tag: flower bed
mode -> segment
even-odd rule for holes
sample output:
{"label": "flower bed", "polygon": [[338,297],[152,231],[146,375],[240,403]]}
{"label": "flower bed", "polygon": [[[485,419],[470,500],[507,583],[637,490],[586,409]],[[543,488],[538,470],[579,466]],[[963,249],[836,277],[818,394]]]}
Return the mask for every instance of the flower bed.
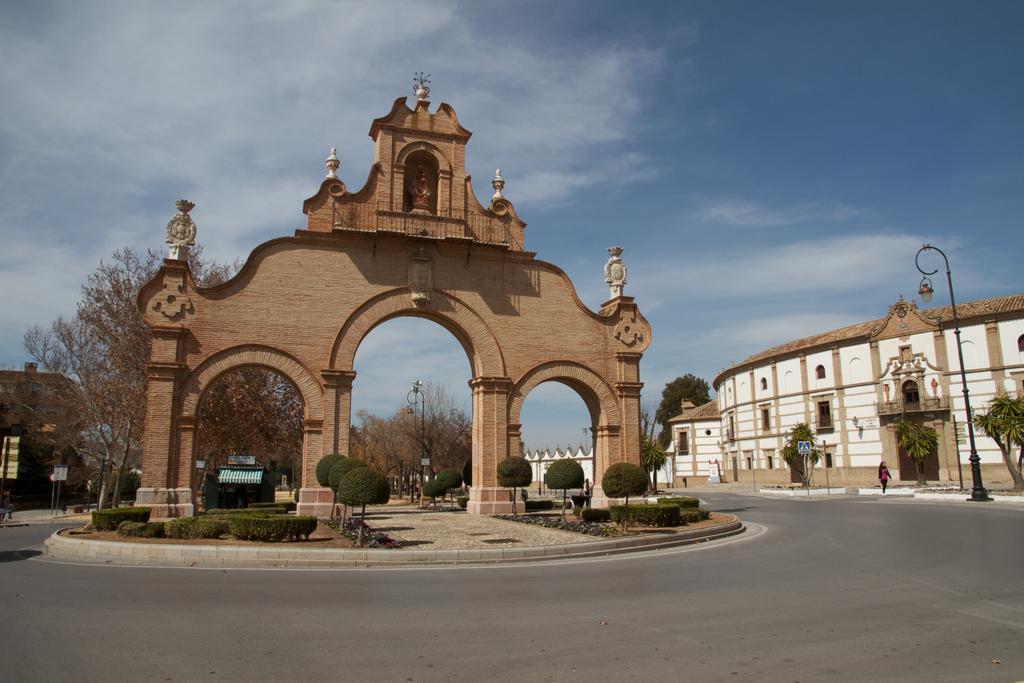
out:
{"label": "flower bed", "polygon": [[341,518],[336,518],[327,522],[327,526],[345,537],[354,543],[358,540],[360,526],[363,528],[363,547],[378,549],[401,549],[401,543],[386,534],[374,530],[359,519],[347,518],[342,525]]}
{"label": "flower bed", "polygon": [[557,529],[594,536],[607,537],[619,536],[623,534],[616,527],[606,524],[565,519],[557,516],[527,515],[521,515],[517,517],[512,515],[493,515],[494,518],[503,520],[535,525],[553,529]]}

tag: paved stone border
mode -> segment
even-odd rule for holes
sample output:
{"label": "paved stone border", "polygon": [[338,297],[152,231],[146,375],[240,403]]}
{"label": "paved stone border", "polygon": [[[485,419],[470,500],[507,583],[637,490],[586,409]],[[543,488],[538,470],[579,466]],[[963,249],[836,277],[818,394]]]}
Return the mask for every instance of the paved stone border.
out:
{"label": "paved stone border", "polygon": [[746,528],[738,518],[728,522],[665,536],[657,535],[632,537],[585,543],[515,548],[441,550],[317,549],[289,548],[285,545],[247,546],[186,545],[182,544],[150,544],[89,540],[56,532],[45,541],[45,557],[55,560],[104,564],[182,567],[220,567],[246,568],[257,567],[302,568],[387,567],[449,565],[485,565],[516,562],[600,557],[623,553],[668,548],[724,538],[742,533]]}
{"label": "paved stone border", "polygon": [[767,495],[772,495],[790,497],[808,497],[845,494],[848,490],[843,487],[832,487],[827,489],[821,488],[817,488],[805,489],[801,488],[795,489],[759,489],[759,493]]}

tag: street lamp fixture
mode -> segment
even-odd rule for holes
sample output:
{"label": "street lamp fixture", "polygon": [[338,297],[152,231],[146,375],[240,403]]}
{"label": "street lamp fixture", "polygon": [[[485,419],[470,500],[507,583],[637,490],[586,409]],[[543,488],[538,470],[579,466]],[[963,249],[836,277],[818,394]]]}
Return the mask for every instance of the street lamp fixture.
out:
{"label": "street lamp fixture", "polygon": [[923,276],[918,293],[924,303],[930,303],[934,291],[929,276],[938,273],[938,269],[927,271],[921,267],[919,261],[921,254],[927,251],[934,251],[941,255],[945,264],[947,277],[960,371],[962,390],[964,399],[970,448],[969,462],[971,467],[972,481],[971,501],[982,502],[990,500],[986,490],[983,485],[980,467],[980,458],[977,452],[973,421],[973,415],[970,403],[961,339],[961,334],[955,301],[950,268],[948,259],[943,251],[938,248],[928,244],[924,244],[915,257],[915,266]]}
{"label": "street lamp fixture", "polygon": [[419,473],[420,475],[420,503],[422,504],[423,487],[425,472],[424,468],[428,466],[429,461],[423,441],[423,437],[425,433],[424,425],[425,401],[425,393],[421,393],[423,388],[423,383],[417,379],[413,381],[411,390],[407,395],[407,401],[412,412],[415,416],[415,408],[419,405],[420,413],[420,420],[419,427],[417,431],[421,447],[421,453]]}

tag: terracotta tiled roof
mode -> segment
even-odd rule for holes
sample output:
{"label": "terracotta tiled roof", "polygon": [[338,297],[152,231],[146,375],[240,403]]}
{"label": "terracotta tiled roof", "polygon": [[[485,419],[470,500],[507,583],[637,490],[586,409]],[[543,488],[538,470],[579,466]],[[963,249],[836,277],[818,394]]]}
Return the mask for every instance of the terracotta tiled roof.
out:
{"label": "terracotta tiled roof", "polygon": [[[864,339],[884,324],[887,318],[883,318],[855,324],[782,344],[750,356],[720,372],[713,382],[716,388],[724,376],[736,369],[795,352],[822,346],[829,346],[842,342]],[[957,305],[957,313],[962,325],[966,321],[989,316],[1018,312],[1024,313],[1024,293],[962,303]],[[952,322],[952,306],[945,306],[922,310],[924,316],[941,324]]]}
{"label": "terracotta tiled roof", "polygon": [[702,419],[713,419],[720,416],[720,412],[717,400],[712,400],[697,407],[685,410],[679,415],[669,419],[667,423],[672,423],[687,422]]}

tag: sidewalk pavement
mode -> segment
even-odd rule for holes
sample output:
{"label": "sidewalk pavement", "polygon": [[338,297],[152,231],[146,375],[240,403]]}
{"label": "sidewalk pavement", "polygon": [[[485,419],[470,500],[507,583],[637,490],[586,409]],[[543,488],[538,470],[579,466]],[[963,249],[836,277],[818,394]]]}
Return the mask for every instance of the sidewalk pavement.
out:
{"label": "sidewalk pavement", "polygon": [[65,513],[59,510],[55,514],[53,510],[44,509],[20,510],[16,509],[11,518],[6,518],[0,527],[13,526],[23,526],[31,524],[43,524],[60,523],[70,521],[87,521],[91,519],[88,513]]}

